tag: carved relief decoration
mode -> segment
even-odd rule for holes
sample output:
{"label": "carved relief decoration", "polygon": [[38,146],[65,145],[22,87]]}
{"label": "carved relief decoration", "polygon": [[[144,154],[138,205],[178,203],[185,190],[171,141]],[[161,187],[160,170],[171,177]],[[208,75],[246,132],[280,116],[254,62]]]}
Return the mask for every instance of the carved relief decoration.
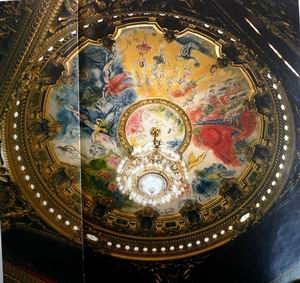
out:
{"label": "carved relief decoration", "polygon": [[[48,23],[43,42],[31,55],[21,80],[15,85],[2,128],[2,158],[0,164],[0,195],[2,219],[9,226],[9,218],[30,215],[31,209],[54,230],[77,244],[85,244],[97,252],[128,259],[147,260],[162,260],[188,257],[221,246],[236,237],[265,214],[277,199],[288,176],[294,151],[294,127],[288,99],[281,84],[259,58],[237,38],[222,28],[195,18],[194,1],[163,1],[150,9],[150,1],[119,0],[113,1],[74,1],[58,3],[59,10]],[[163,135],[167,143],[181,154],[189,167],[190,193],[180,202],[161,208],[137,206],[119,194],[114,180],[116,163],[132,145],[142,141],[143,127],[150,122],[162,125],[169,120],[173,127]],[[17,198],[17,188],[28,203],[12,213],[10,209]],[[228,140],[220,142],[221,148],[214,143],[221,128]],[[3,27],[3,37],[9,36],[11,29]],[[128,114],[123,124],[118,119],[123,112]],[[182,135],[182,141],[173,140],[172,131],[178,136]],[[186,11],[187,16],[176,14],[179,10]],[[144,101],[154,99],[149,108]],[[157,103],[158,98],[171,103]],[[154,12],[162,7],[165,12]],[[127,139],[122,144],[117,138]],[[112,111],[103,110],[112,105]],[[129,7],[135,7],[135,13]]]}

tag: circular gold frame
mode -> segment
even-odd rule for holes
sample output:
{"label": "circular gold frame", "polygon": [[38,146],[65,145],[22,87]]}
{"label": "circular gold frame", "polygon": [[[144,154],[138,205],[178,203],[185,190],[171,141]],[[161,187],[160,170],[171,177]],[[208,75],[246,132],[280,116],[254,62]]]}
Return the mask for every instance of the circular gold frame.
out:
{"label": "circular gold frame", "polygon": [[[295,134],[292,114],[284,89],[271,73],[269,69],[253,58],[251,51],[240,43],[236,43],[244,54],[246,62],[242,65],[234,65],[242,68],[254,83],[256,96],[264,92],[271,96],[271,109],[263,109],[262,118],[262,135],[259,142],[273,153],[269,164],[258,159],[253,166],[253,173],[262,180],[258,185],[254,181],[249,171],[240,182],[243,194],[248,198],[243,202],[235,203],[223,196],[219,202],[223,206],[218,215],[211,212],[214,207],[201,207],[201,214],[204,219],[210,220],[209,224],[197,230],[189,231],[184,209],[180,215],[172,216],[162,221],[153,211],[144,210],[134,215],[127,215],[129,231],[136,234],[127,234],[113,229],[117,224],[117,219],[125,219],[125,215],[117,211],[109,211],[108,216],[109,221],[106,227],[88,218],[82,219],[83,215],[68,202],[68,195],[63,198],[58,194],[62,191],[68,193],[67,189],[64,185],[54,186],[55,175],[58,171],[57,164],[46,158],[48,153],[47,142],[48,136],[31,136],[34,132],[30,124],[43,118],[42,106],[45,93],[45,89],[49,87],[43,79],[39,77],[42,71],[52,59],[61,63],[65,58],[60,57],[70,55],[70,50],[77,52],[77,44],[73,34],[74,27],[68,25],[59,34],[55,34],[38,50],[26,72],[32,74],[32,87],[28,87],[28,82],[24,81],[16,90],[16,95],[12,98],[10,107],[7,113],[3,131],[5,150],[5,156],[10,172],[25,198],[47,224],[64,236],[77,243],[84,243],[95,250],[122,258],[140,260],[165,260],[183,258],[201,253],[222,245],[231,240],[244,231],[249,225],[258,221],[273,204],[280,194],[288,176],[294,151],[294,144]],[[236,38],[227,32],[219,33],[219,28],[214,26],[206,27],[204,22],[187,17],[180,17],[179,21],[187,24],[185,31],[192,31],[208,38],[220,46],[226,42]],[[127,13],[120,12],[116,18],[105,16],[103,20],[112,23],[117,27],[115,33],[108,36],[111,40],[116,36],[118,28],[126,25],[154,23],[167,16],[177,20],[173,14],[148,13],[147,15],[133,14],[129,17]],[[139,235],[140,228],[138,219],[145,215],[158,219],[156,225],[157,233],[156,237]],[[99,15],[84,18],[83,24],[89,24],[90,28],[99,25]],[[168,223],[174,221],[175,227],[180,233],[176,235],[163,233]],[[84,214],[88,213],[91,209],[90,203],[81,203]],[[274,133],[268,134],[268,126],[275,128]],[[253,97],[249,102],[255,110],[255,103]],[[53,53],[47,52],[50,46],[55,46]],[[87,43],[89,38],[83,36],[82,41]],[[16,133],[18,137],[15,141],[11,139]],[[161,32],[166,33],[167,29],[160,28]],[[58,41],[64,35],[65,42]],[[191,204],[190,209],[199,209]],[[105,40],[100,38],[98,44]],[[284,105],[286,110],[282,109],[280,105]],[[287,131],[284,125],[288,125]],[[280,169],[284,165],[284,170]]]}
{"label": "circular gold frame", "polygon": [[127,153],[130,154],[132,150],[132,147],[128,141],[126,135],[126,127],[128,120],[133,112],[143,106],[147,105],[156,104],[163,105],[174,110],[178,114],[182,121],[184,125],[185,129],[185,134],[184,139],[177,151],[181,154],[186,150],[190,143],[192,136],[192,126],[189,118],[183,109],[170,101],[164,99],[156,98],[151,98],[149,99],[141,100],[131,105],[126,109],[125,109],[120,118],[118,129],[118,138],[120,143]]}

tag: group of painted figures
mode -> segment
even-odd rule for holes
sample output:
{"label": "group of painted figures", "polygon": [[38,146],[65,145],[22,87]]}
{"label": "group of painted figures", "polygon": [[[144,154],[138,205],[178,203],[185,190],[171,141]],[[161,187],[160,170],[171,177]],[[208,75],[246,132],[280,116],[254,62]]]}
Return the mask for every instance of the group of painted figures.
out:
{"label": "group of painted figures", "polygon": [[[124,155],[118,140],[118,125],[121,114],[131,105],[139,100],[149,98],[139,92],[139,88],[151,87],[152,82],[159,77],[160,82],[164,82],[169,92],[160,96],[177,104],[183,108],[189,117],[193,128],[193,135],[189,155],[185,157],[187,163],[195,162],[195,165],[188,164],[190,171],[190,180],[194,197],[201,201],[207,200],[218,193],[218,186],[222,179],[235,176],[247,162],[244,152],[248,145],[255,139],[258,126],[257,115],[245,106],[249,95],[250,87],[244,76],[239,69],[222,70],[225,75],[219,79],[217,72],[212,72],[208,66],[198,80],[192,79],[192,75],[194,70],[202,67],[198,53],[214,59],[214,49],[190,36],[185,36],[175,41],[180,47],[180,54],[174,54],[174,61],[182,62],[183,70],[178,78],[175,71],[170,79],[167,51],[165,45],[156,53],[155,47],[148,43],[146,38],[128,43],[135,45],[136,51],[137,64],[134,71],[125,69],[123,62],[124,51],[114,48],[110,50],[98,45],[89,45],[81,51],[78,58],[73,59],[71,66],[71,83],[53,89],[51,102],[54,110],[51,114],[57,121],[63,125],[63,129],[54,141],[59,149],[65,148],[64,155],[65,161],[80,157],[81,161],[83,184],[92,195],[102,194],[112,196],[118,207],[131,206],[131,202],[123,197],[118,191],[115,181],[115,171],[119,161]],[[144,126],[138,118],[134,118],[131,127],[138,141],[138,133],[143,134],[139,128]],[[167,140],[169,148],[176,150],[181,140]],[[199,93],[199,86],[205,79],[207,86],[206,93]],[[204,161],[209,151],[213,154],[214,159]],[[74,149],[68,156],[68,147]],[[78,145],[78,136],[80,136],[80,149]],[[80,155],[74,153],[77,149]],[[196,162],[197,158],[202,161]]]}

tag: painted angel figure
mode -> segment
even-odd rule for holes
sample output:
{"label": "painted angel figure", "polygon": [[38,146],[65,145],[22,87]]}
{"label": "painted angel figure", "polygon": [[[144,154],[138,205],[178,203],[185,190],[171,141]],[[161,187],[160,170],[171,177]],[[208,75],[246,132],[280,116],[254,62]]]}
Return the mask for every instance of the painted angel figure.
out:
{"label": "painted angel figure", "polygon": [[124,91],[132,87],[134,85],[133,84],[128,72],[120,72],[116,73],[114,66],[116,58],[116,55],[113,55],[106,64],[103,69],[103,79],[105,84],[103,88],[103,93],[105,97],[112,96],[116,96],[120,94]]}
{"label": "painted angel figure", "polygon": [[182,45],[180,52],[176,59],[179,60],[184,60],[193,62],[194,67],[200,67],[201,63],[198,58],[197,58],[191,54],[195,50],[199,51],[207,55],[207,56],[211,56],[211,51],[206,46],[202,45],[197,41],[189,37],[180,37],[182,38],[177,38],[176,41]]}

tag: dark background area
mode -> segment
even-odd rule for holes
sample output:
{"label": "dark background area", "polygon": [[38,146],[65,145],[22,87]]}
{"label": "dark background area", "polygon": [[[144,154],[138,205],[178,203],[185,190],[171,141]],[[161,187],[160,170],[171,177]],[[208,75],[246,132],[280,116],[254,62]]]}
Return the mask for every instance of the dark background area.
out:
{"label": "dark background area", "polygon": [[[300,193],[293,193],[289,202],[274,213],[267,215],[261,222],[233,241],[209,254],[196,257],[197,264],[190,272],[185,282],[250,282],[269,282],[274,279],[300,261],[300,235],[299,231],[300,223]],[[28,231],[11,231],[3,234],[3,249],[4,259],[42,276],[57,282],[82,282],[83,260],[82,250],[77,247],[73,247],[61,242],[39,236]],[[144,264],[139,268],[138,263],[134,264],[121,260],[95,256],[92,251],[86,249],[84,253],[84,266],[86,282],[117,282],[118,278],[132,282],[155,282],[156,276],[149,270],[150,264]],[[184,278],[183,274],[187,265],[185,261],[176,261],[167,267],[162,269],[158,273],[164,282],[182,282]],[[171,268],[179,263],[182,268],[177,281],[172,277],[178,270]]]}

